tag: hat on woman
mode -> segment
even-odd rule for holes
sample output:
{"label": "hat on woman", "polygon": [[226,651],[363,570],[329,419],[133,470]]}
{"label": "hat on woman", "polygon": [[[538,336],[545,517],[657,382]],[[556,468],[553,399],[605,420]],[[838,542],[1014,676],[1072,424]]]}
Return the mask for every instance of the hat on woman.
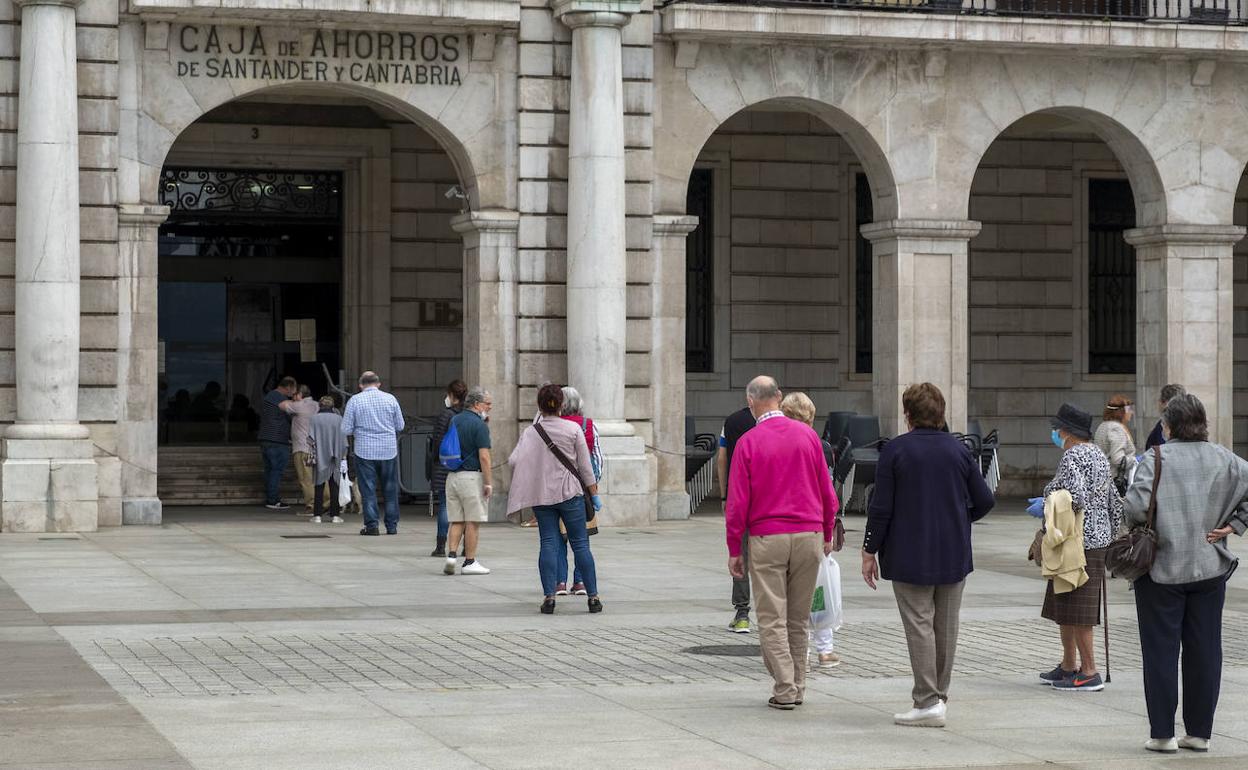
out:
{"label": "hat on woman", "polygon": [[1092,422],[1091,415],[1071,403],[1063,403],[1056,414],[1050,418],[1050,423],[1053,428],[1063,430],[1076,437],[1083,440],[1091,440],[1092,436],[1091,426]]}

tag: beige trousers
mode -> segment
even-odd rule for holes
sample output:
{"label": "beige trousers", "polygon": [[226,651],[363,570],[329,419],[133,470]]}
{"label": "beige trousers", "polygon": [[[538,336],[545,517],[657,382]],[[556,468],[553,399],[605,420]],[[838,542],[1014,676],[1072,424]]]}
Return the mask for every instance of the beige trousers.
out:
{"label": "beige trousers", "polygon": [[[308,452],[292,452],[292,462],[301,491],[304,504],[307,508],[312,508],[314,497],[314,467],[307,465]],[[323,496],[326,500],[329,493],[329,486],[326,482]]]}
{"label": "beige trousers", "polygon": [[936,585],[919,585],[893,581],[892,586],[905,631],[914,680],[912,697],[915,708],[927,708],[947,699],[955,656],[959,629],[959,617],[964,581],[952,584]]}
{"label": "beige trousers", "polygon": [[778,702],[789,703],[804,699],[808,638],[809,615],[820,562],[822,558],[822,540],[820,531],[749,537],[749,570],[760,634],[760,643],[765,666],[775,681],[773,695]]}

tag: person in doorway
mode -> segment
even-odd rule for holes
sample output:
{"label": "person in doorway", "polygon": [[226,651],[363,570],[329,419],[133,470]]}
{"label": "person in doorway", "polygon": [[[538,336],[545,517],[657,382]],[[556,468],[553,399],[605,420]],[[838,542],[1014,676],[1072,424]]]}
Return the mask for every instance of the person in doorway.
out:
{"label": "person in doorway", "polygon": [[[1160,392],[1158,401],[1159,413],[1163,413],[1168,402],[1174,398],[1182,395],[1186,395],[1186,391],[1183,385],[1173,383],[1163,386]],[[1146,454],[1153,446],[1165,444],[1166,440],[1161,419],[1160,418],[1146,439],[1145,448]]]}
{"label": "person in doorway", "polygon": [[508,499],[508,515],[515,515],[525,508],[532,508],[538,522],[540,544],[538,566],[544,597],[540,610],[542,614],[551,614],[555,611],[558,562],[567,558],[561,528],[573,550],[577,570],[583,577],[588,595],[587,604],[590,613],[602,612],[602,605],[598,593],[596,566],[588,541],[586,506],[584,496],[588,490],[594,512],[601,509],[588,446],[582,427],[560,417],[565,392],[558,385],[547,384],[538,391],[539,419],[524,431],[508,461],[513,470],[512,483]]}
{"label": "person in doorway", "polygon": [[[732,458],[736,445],[743,436],[755,426],[756,422],[750,408],[746,406],[730,415],[725,421],[719,437],[716,458],[716,467],[717,477],[723,500],[726,516],[729,485],[729,474]],[[744,567],[740,577],[733,575],[731,600],[734,607],[734,615],[728,629],[735,633],[750,633],[750,613],[751,591],[749,573],[748,531],[743,531],[741,539],[741,551]]]}
{"label": "person in doorway", "polygon": [[781,392],[774,378],[760,375],[747,386],[747,401],[757,425],[738,441],[733,454],[726,518],[729,573],[736,579],[745,575],[741,538],[749,531],[750,572],[755,596],[764,663],[775,681],[768,706],[790,711],[804,701],[809,617],[821,556],[831,553],[838,504],[818,436],[811,428],[784,417],[780,410]]}
{"label": "person in doorway", "polygon": [[1094,442],[1106,456],[1109,462],[1113,483],[1120,494],[1125,494],[1129,480],[1136,462],[1135,458],[1136,450],[1131,431],[1131,421],[1134,415],[1134,404],[1130,398],[1119,394],[1111,397],[1103,410],[1103,422],[1097,427],[1094,437]]}
{"label": "person in doorway", "polygon": [[[1220,687],[1222,660],[1222,616],[1228,581],[1239,562],[1226,545],[1229,534],[1243,535],[1248,526],[1248,464],[1228,450],[1209,441],[1206,409],[1197,397],[1185,394],[1170,398],[1161,414],[1167,442],[1160,448],[1161,462],[1156,494],[1155,527],[1160,544],[1150,571],[1133,582],[1141,647],[1144,689],[1150,726],[1149,750],[1170,753],[1180,748],[1208,752]],[[1158,465],[1151,450],[1143,458],[1124,504],[1129,525],[1145,525]],[[1179,702],[1179,662],[1182,666],[1182,711],[1186,736],[1176,741],[1174,732],[1176,708]]]}
{"label": "person in doorway", "polygon": [[311,513],[313,509],[313,491],[314,461],[309,440],[312,419],[320,410],[320,404],[311,397],[311,392],[307,384],[300,384],[293,398],[284,407],[291,418],[292,460],[301,491],[306,513]]}
{"label": "person in doorway", "polygon": [[360,392],[348,400],[342,420],[342,433],[353,437],[357,476],[362,500],[364,524],[360,535],[379,535],[378,491],[384,496],[386,534],[396,535],[399,521],[398,452],[397,435],[406,426],[398,400],[392,394],[382,391],[380,378],[375,372],[365,371],[359,379]]}
{"label": "person in doorway", "polygon": [[319,411],[310,421],[309,446],[314,463],[313,470],[314,501],[312,523],[322,523],[323,497],[327,492],[329,498],[329,517],[333,524],[341,524],[339,497],[339,468],[347,457],[347,442],[342,430],[342,417],[336,412],[334,399],[330,396],[324,396],[317,402]]}
{"label": "person in doorway", "polygon": [[[598,432],[593,420],[584,416],[582,397],[576,389],[569,386],[562,387],[563,402],[560,412],[562,418],[574,423],[581,429],[588,447],[591,467],[596,485],[601,481],[603,460]],[[567,549],[568,536],[561,526],[562,545],[559,557],[556,561],[556,596],[569,595],[569,589],[567,585],[568,571]],[[580,568],[574,568],[571,594],[584,596],[588,593]],[[588,530],[591,535],[597,532],[596,523]]]}
{"label": "person in doorway", "polygon": [[452,419],[449,427],[459,433],[462,463],[457,470],[449,472],[445,484],[448,517],[450,524],[444,573],[454,575],[457,564],[456,554],[462,538],[464,549],[464,560],[459,569],[462,575],[487,575],[491,571],[476,560],[478,548],[480,523],[488,521],[488,502],[492,495],[491,437],[486,418],[492,407],[492,395],[480,386],[475,386],[466,393],[463,411]]}
{"label": "person in doorway", "polygon": [[1066,402],[1051,419],[1051,441],[1064,451],[1056,473],[1044,490],[1045,499],[1058,490],[1069,492],[1073,510],[1083,512],[1082,537],[1087,581],[1072,590],[1056,591],[1054,579],[1048,580],[1041,616],[1059,625],[1063,651],[1062,660],[1054,670],[1039,674],[1040,678],[1062,692],[1103,690],[1104,682],[1098,670],[1094,653],[1093,630],[1101,621],[1101,594],[1105,578],[1105,550],[1117,534],[1123,514],[1123,503],[1113,486],[1109,462],[1104,453],[1092,442],[1091,415]]}
{"label": "person in doorway", "polygon": [[[781,403],[781,410],[787,418],[795,420],[812,428],[816,414],[816,407],[807,395],[800,392],[786,394]],[[832,628],[812,629],[810,635],[819,668],[832,668],[841,664],[841,659],[834,651],[834,632]],[[838,546],[833,550],[840,550]]]}
{"label": "person in doorway", "polygon": [[886,443],[881,450],[862,551],[862,575],[873,591],[881,577],[890,580],[903,623],[914,680],[911,711],[893,715],[897,725],[937,727],[945,726],[948,696],[957,643],[961,601],[967,575],[972,571],[971,524],[986,515],[995,504],[976,459],[954,435],[942,429],[947,405],[941,391],[930,382],[909,386],[901,396],[908,432]]}
{"label": "person in doorway", "polygon": [[296,392],[296,381],[291,377],[283,377],[273,390],[267,392],[261,401],[260,426],[257,436],[261,448],[264,471],[265,489],[265,507],[270,510],[284,511],[290,508],[280,500],[280,485],[282,476],[291,456],[291,421],[287,406]]}
{"label": "person in doorway", "polygon": [[435,549],[431,552],[430,557],[446,557],[445,547],[449,530],[449,521],[447,511],[446,489],[447,469],[438,460],[436,452],[447,432],[454,417],[461,413],[468,388],[462,380],[457,379],[448,384],[444,400],[444,409],[437,421],[432,439],[435,454],[432,465],[431,493],[435,498],[437,505],[437,523]]}

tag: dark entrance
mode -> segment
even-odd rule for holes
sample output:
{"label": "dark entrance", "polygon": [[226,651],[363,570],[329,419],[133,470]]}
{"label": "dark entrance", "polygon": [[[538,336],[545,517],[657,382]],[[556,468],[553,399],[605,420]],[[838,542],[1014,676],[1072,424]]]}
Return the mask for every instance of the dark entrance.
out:
{"label": "dark entrance", "polygon": [[165,445],[244,443],[255,441],[260,397],[288,374],[323,396],[326,387],[321,364],[336,374],[340,365],[341,307],[341,174],[321,171],[266,171],[167,167],[162,172],[161,199],[173,212],[159,234],[159,442]]}

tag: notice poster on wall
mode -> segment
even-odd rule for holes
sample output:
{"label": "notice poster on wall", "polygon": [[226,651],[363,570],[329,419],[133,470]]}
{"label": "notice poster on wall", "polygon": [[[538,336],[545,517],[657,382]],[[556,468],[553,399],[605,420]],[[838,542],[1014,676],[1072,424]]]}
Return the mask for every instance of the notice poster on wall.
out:
{"label": "notice poster on wall", "polygon": [[301,338],[301,324],[300,319],[286,319],[284,322],[284,341],[289,342],[298,342]]}

